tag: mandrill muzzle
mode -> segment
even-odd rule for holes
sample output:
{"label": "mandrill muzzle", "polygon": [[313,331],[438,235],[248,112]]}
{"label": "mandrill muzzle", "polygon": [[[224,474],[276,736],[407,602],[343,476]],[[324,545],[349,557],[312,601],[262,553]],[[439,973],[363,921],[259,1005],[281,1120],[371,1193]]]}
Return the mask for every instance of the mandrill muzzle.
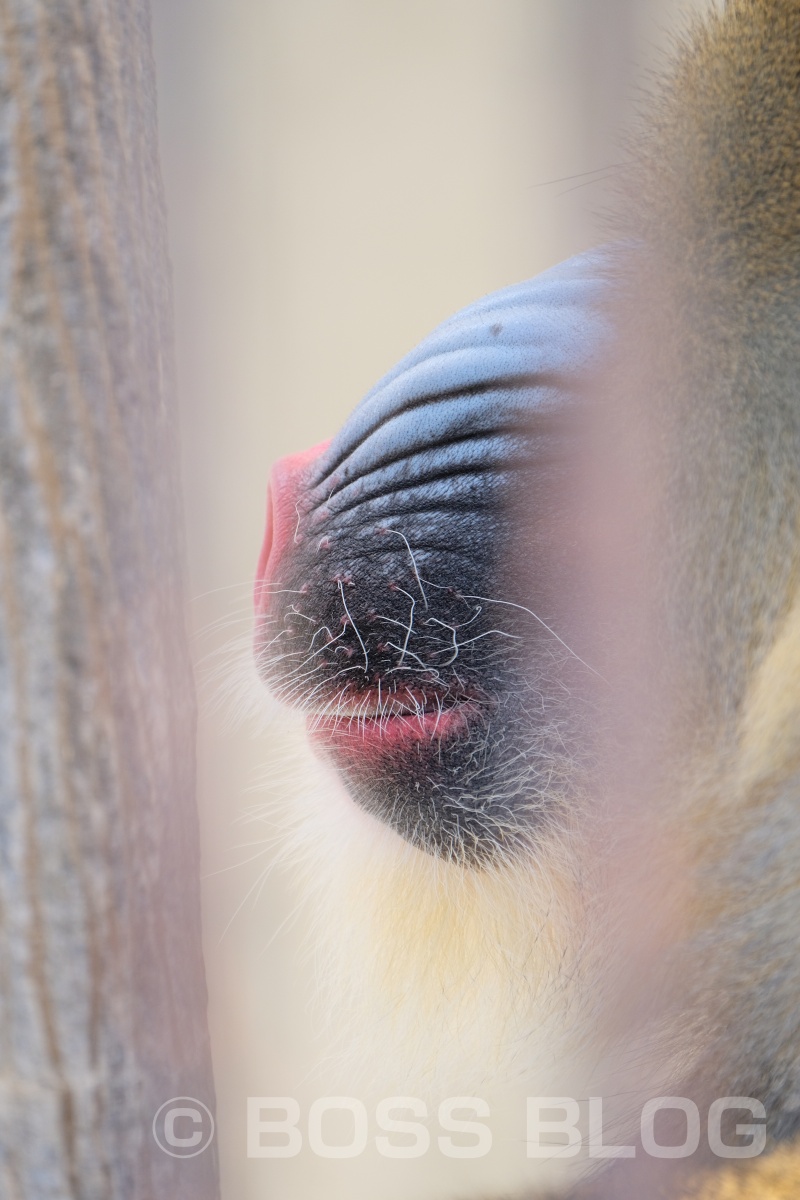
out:
{"label": "mandrill muzzle", "polygon": [[[485,298],[442,324],[368,394],[332,441],[276,464],[270,483],[266,536],[256,579],[256,659],[260,675],[277,698],[306,712],[313,741],[339,772],[354,800],[420,849],[478,867],[501,861],[533,844],[552,815],[552,795],[564,796],[564,722],[577,659],[547,619],[561,548],[553,544],[553,519],[569,458],[571,416],[579,402],[582,378],[600,343],[604,255],[582,255],[536,278]],[[533,564],[536,581],[532,608],[529,571],[521,592],[519,563]]]}

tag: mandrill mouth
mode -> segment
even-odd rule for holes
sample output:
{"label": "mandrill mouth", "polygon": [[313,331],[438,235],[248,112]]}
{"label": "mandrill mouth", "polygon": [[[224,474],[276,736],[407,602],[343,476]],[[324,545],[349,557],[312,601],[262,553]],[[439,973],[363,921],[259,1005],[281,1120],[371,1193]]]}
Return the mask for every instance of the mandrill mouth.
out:
{"label": "mandrill mouth", "polygon": [[405,745],[410,746],[417,742],[439,741],[466,733],[470,724],[480,717],[481,709],[475,699],[464,696],[442,696],[427,690],[407,687],[390,690],[379,685],[338,699],[308,711],[307,723],[310,734],[318,741],[331,743],[335,739],[355,739],[365,748],[369,747],[374,752],[395,753]]}

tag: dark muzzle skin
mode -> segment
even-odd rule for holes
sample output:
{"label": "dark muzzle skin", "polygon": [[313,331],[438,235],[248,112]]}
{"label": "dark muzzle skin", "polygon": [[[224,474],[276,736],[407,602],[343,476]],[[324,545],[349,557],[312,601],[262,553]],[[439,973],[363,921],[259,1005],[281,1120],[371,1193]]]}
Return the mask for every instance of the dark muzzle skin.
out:
{"label": "dark muzzle skin", "polygon": [[533,280],[485,298],[441,325],[370,392],[332,441],[277,463],[271,476],[266,533],[255,588],[257,668],[271,691],[284,702],[305,710],[314,743],[338,770],[354,800],[420,849],[475,866],[510,857],[538,836],[575,754],[563,751],[577,660],[557,627],[556,577],[563,552],[554,537],[570,452],[570,423],[585,375],[603,344],[604,253],[581,255]]}

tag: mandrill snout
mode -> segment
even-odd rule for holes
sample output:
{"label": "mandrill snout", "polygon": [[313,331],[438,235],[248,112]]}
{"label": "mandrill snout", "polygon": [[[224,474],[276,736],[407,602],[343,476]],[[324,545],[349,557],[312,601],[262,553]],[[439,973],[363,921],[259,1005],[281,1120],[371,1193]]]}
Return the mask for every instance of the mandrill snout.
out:
{"label": "mandrill snout", "polygon": [[[355,800],[424,850],[477,863],[508,854],[541,823],[551,782],[562,777],[566,696],[575,691],[569,646],[514,590],[521,561],[534,563],[537,609],[553,612],[552,566],[563,554],[551,544],[569,442],[566,414],[575,401],[582,373],[601,339],[595,301],[602,288],[602,256],[588,255],[478,302],[441,325],[371,391],[332,440],[276,464],[270,482],[266,532],[255,585],[257,667],[276,697],[306,712],[314,741],[333,762]],[[523,528],[517,520],[521,496],[531,499]]]}

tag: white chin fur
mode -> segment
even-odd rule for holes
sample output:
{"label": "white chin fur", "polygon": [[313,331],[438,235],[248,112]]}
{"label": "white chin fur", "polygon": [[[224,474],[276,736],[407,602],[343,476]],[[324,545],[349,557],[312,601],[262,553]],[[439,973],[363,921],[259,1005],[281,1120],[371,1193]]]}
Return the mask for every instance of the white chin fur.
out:
{"label": "white chin fur", "polygon": [[[353,804],[335,775],[309,750],[301,717],[285,714],[280,740],[292,762],[296,783],[275,802],[275,817],[286,830],[282,853],[306,897],[312,917],[320,1022],[325,1024],[327,1044],[320,1054],[339,1066],[360,1097],[420,1096],[435,1115],[439,1102],[451,1096],[480,1096],[490,1104],[494,1145],[486,1158],[453,1166],[461,1181],[451,1195],[522,1194],[540,1186],[560,1191],[594,1166],[583,1153],[571,1159],[529,1159],[525,1143],[526,1096],[569,1096],[582,1100],[593,1094],[600,1053],[592,1036],[587,973],[592,974],[579,931],[587,929],[575,878],[578,855],[565,835],[532,859],[501,871],[469,871],[419,851]],[[628,1115],[614,1115],[614,1137],[627,1132]]]}

